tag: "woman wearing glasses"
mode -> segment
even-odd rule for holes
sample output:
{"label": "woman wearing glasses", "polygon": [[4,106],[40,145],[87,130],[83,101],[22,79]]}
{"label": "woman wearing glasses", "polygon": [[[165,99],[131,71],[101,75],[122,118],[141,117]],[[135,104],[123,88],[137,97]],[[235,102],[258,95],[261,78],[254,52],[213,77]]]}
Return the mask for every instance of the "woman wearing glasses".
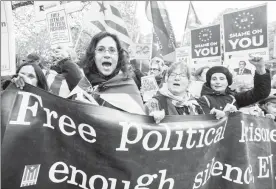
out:
{"label": "woman wearing glasses", "polygon": [[81,63],[81,66],[87,79],[88,79],[94,90],[94,97],[98,104],[104,106],[133,113],[144,114],[143,102],[138,89],[134,81],[128,73],[128,70],[126,66],[124,66],[125,62],[124,54],[121,45],[117,36],[107,32],[100,32],[93,37],[87,50],[84,58]]}
{"label": "woman wearing glasses", "polygon": [[155,121],[158,123],[163,119],[165,115],[193,115],[204,114],[202,109],[194,98],[190,94],[188,91],[188,87],[190,82],[191,75],[188,66],[180,62],[176,62],[169,68],[168,73],[168,77],[166,82],[156,95],[150,100],[146,104],[146,109],[148,114],[154,117]]}

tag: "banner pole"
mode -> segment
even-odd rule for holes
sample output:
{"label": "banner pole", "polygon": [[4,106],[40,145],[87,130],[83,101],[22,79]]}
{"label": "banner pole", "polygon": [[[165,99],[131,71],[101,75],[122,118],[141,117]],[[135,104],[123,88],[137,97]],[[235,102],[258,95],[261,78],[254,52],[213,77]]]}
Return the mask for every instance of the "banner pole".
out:
{"label": "banner pole", "polygon": [[74,51],[76,51],[76,48],[80,40],[81,35],[83,30],[83,25],[82,23],[80,33],[75,44]]}

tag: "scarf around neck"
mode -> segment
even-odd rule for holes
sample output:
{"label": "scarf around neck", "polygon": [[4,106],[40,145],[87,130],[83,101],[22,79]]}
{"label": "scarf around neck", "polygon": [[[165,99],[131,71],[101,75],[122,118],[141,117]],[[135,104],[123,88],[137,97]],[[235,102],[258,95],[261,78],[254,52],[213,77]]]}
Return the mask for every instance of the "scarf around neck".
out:
{"label": "scarf around neck", "polygon": [[171,99],[173,105],[177,107],[181,107],[186,106],[193,108],[194,108],[195,105],[198,105],[197,101],[194,98],[189,92],[186,93],[182,96],[177,96],[171,93],[171,92],[168,88],[167,83],[164,83],[163,87],[159,90],[160,94],[167,97],[167,98]]}

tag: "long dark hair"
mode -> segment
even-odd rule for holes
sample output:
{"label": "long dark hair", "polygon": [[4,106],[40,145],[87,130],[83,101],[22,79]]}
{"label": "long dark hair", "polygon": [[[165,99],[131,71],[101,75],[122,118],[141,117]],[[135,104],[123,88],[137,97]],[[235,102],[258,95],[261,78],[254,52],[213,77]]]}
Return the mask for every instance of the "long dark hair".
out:
{"label": "long dark hair", "polygon": [[[120,70],[122,70],[122,72],[126,74],[126,70],[122,69],[126,63],[125,62],[124,54],[122,50],[122,47],[119,40],[117,36],[108,32],[101,32],[93,36],[93,37],[86,51],[86,53],[83,59],[81,60],[80,67],[82,67],[86,76],[88,77],[91,74],[97,74],[104,78],[104,79],[108,80],[110,79],[119,73]],[[116,46],[118,51],[118,61],[117,66],[113,73],[109,76],[104,76],[100,73],[96,66],[95,59],[95,50],[99,41],[106,37],[110,37],[116,42]]]}
{"label": "long dark hair", "polygon": [[34,63],[23,63],[25,64],[21,64],[18,68],[16,72],[16,74],[18,74],[22,67],[27,66],[29,65],[33,67],[36,74],[36,76],[38,81],[37,86],[38,87],[47,91],[49,90],[49,89],[45,75],[44,75],[42,70],[41,67]]}

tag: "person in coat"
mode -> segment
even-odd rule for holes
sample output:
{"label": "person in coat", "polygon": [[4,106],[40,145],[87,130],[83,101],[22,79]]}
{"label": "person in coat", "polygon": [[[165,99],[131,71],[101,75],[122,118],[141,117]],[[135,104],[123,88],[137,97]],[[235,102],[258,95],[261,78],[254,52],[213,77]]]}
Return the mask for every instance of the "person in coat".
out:
{"label": "person in coat", "polygon": [[[117,36],[113,34],[106,32],[100,32],[93,37],[89,45],[84,58],[82,59],[81,66],[83,70],[85,76],[91,85],[93,89],[93,94],[91,93],[94,99],[97,101],[98,105],[107,107],[131,113],[141,114],[145,115],[143,103],[139,90],[131,76],[128,74],[128,70],[125,64],[126,64],[124,54],[121,45]],[[80,83],[84,81],[84,77],[80,82]],[[74,95],[73,93],[70,95]]]}
{"label": "person in coat", "polygon": [[177,62],[172,64],[168,71],[168,75],[166,83],[163,86],[155,96],[145,104],[147,114],[153,116],[157,124],[163,119],[165,115],[193,115],[204,114],[202,109],[196,100],[188,91],[188,87],[190,83],[191,75],[188,66],[180,62]]}
{"label": "person in coat", "polygon": [[218,116],[216,117],[218,118],[225,115],[222,114],[229,108],[233,111],[235,105],[237,109],[241,107],[247,106],[265,98],[270,94],[271,86],[271,79],[269,71],[265,69],[265,64],[263,60],[250,59],[250,61],[256,68],[254,79],[254,88],[248,91],[237,93],[233,92],[229,87],[232,83],[232,75],[226,67],[220,66],[215,66],[209,69],[206,75],[206,82],[203,86],[201,96],[198,101],[200,105],[204,110],[205,114],[214,113]]}

